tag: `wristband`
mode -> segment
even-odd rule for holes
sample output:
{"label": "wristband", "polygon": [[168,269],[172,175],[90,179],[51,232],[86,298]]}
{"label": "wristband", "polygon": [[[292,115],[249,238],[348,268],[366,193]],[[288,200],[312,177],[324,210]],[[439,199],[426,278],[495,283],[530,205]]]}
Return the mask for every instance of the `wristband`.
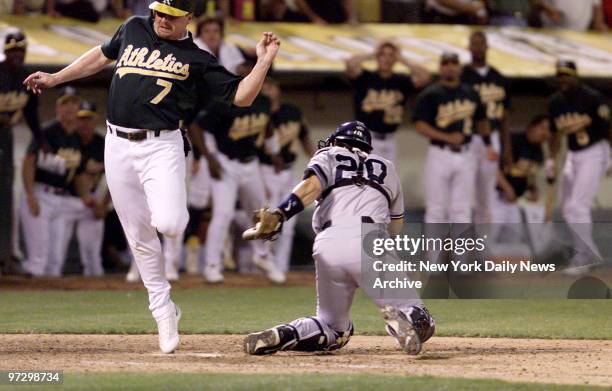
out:
{"label": "wristband", "polygon": [[491,144],[491,136],[489,135],[483,135],[481,136],[483,141],[486,146],[490,146]]}
{"label": "wristband", "polygon": [[280,211],[283,216],[285,221],[289,220],[290,218],[304,210],[304,206],[302,202],[298,196],[293,193],[291,193],[282,203],[278,205],[277,209]]}

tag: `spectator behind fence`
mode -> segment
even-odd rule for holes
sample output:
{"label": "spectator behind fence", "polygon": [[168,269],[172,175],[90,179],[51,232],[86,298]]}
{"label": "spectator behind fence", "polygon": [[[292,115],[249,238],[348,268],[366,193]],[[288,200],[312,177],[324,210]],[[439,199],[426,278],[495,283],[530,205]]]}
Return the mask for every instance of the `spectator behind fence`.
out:
{"label": "spectator behind fence", "polygon": [[261,7],[261,11],[262,19],[272,21],[301,22],[311,22],[320,25],[343,23],[357,23],[356,11],[353,4],[353,0],[295,0],[291,1],[285,0],[262,0]]}
{"label": "spectator behind fence", "polygon": [[532,0],[488,0],[487,4],[490,15],[489,24],[499,26],[513,26],[526,27],[532,12]]}
{"label": "spectator behind fence", "polygon": [[612,27],[612,0],[602,0],[602,8],[604,15],[604,20],[608,28]]}
{"label": "spectator behind fence", "polygon": [[44,0],[40,1],[34,0],[14,0],[14,14],[23,14],[27,12],[45,12],[50,16],[57,17],[64,16],[91,22],[97,22],[102,12],[105,11],[109,4],[109,0]]}
{"label": "spectator behind fence", "polygon": [[608,30],[604,21],[604,15],[601,0],[586,0],[582,1],[568,0],[532,0],[534,6],[537,10],[540,17],[541,27],[553,27],[569,29],[579,31],[586,31],[590,29],[602,32]]}
{"label": "spectator behind fence", "polygon": [[382,22],[389,23],[421,23],[423,10],[425,2],[425,0],[381,0],[380,7]]}
{"label": "spectator behind fence", "polygon": [[197,24],[197,38],[194,39],[194,43],[200,48],[214,55],[218,60],[226,69],[235,74],[237,73],[237,67],[245,61],[244,57],[239,48],[235,45],[224,41],[224,23],[222,18],[205,18]]}
{"label": "spectator behind fence", "polygon": [[453,24],[486,24],[488,21],[488,14],[485,2],[480,0],[426,0],[424,21],[430,23]]}

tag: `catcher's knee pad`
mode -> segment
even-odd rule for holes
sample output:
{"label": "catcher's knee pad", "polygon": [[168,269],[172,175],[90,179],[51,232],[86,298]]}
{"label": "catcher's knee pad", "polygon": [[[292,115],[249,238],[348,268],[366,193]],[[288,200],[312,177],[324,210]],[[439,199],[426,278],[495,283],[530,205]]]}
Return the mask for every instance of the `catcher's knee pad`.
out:
{"label": "catcher's knee pad", "polygon": [[432,337],[435,331],[435,322],[433,318],[425,307],[412,306],[407,312],[408,318],[410,319],[421,342],[422,343],[426,341]]}
{"label": "catcher's knee pad", "polygon": [[339,331],[333,329],[319,318],[312,317],[298,319],[286,325],[293,328],[298,338],[297,344],[292,347],[291,350],[312,352],[317,351],[327,351],[340,349],[347,344],[354,331],[352,322],[347,330]]}

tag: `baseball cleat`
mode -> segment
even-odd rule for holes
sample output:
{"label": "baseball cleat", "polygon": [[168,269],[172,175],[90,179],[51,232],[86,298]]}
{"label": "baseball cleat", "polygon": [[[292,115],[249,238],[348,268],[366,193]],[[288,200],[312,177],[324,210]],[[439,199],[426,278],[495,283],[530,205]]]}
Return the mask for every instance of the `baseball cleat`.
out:
{"label": "baseball cleat", "polygon": [[174,352],[179,343],[179,339],[178,326],[182,313],[179,307],[174,303],[175,309],[167,318],[157,321],[158,328],[159,342],[160,349],[162,353],[169,354]]}
{"label": "baseball cleat", "polygon": [[167,271],[166,272],[166,277],[168,281],[178,281],[179,279],[179,274],[177,270],[175,269]]}
{"label": "baseball cleat", "polygon": [[207,282],[213,284],[219,284],[224,282],[224,277],[222,273],[215,267],[205,267],[204,272],[204,276]]}
{"label": "baseball cleat", "polygon": [[582,277],[587,275],[601,263],[601,261],[591,261],[587,263],[578,261],[572,259],[569,265],[565,269],[561,270],[561,273],[566,276],[573,277]]}
{"label": "baseball cleat", "polygon": [[286,326],[279,326],[260,332],[247,335],[243,342],[243,344],[245,353],[252,355],[266,355],[273,354],[296,344],[297,340],[296,336],[291,328]]}
{"label": "baseball cleat", "polygon": [[267,275],[265,276],[272,282],[276,284],[283,284],[286,282],[286,278],[285,273],[279,271],[273,261],[270,260],[270,257],[266,256],[262,257],[255,256],[252,262]]}
{"label": "baseball cleat", "polygon": [[135,262],[136,261],[132,261],[130,268],[127,274],[126,275],[126,282],[131,283],[136,283],[140,281],[140,274],[137,266]]}
{"label": "baseball cleat", "polygon": [[417,355],[421,350],[422,344],[412,323],[403,312],[392,306],[386,306],[381,309],[381,312],[386,323],[386,331],[392,336],[396,338],[401,348],[410,355]]}

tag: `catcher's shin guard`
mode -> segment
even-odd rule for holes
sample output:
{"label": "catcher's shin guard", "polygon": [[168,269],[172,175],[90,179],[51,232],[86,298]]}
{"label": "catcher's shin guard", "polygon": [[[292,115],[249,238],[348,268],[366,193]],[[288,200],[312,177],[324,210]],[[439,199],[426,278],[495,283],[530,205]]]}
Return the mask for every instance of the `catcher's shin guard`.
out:
{"label": "catcher's shin guard", "polygon": [[428,311],[426,307],[421,307],[413,306],[408,310],[408,315],[422,343],[426,342],[429,339],[434,335],[435,331],[435,321]]}
{"label": "catcher's shin guard", "polygon": [[435,322],[425,307],[421,307],[413,306],[405,313],[396,308],[389,306],[385,306],[381,311],[386,324],[386,329],[389,334],[397,339],[401,347],[409,354],[418,354],[422,348],[422,344],[428,340],[435,333]]}
{"label": "catcher's shin guard", "polygon": [[243,343],[245,353],[253,355],[266,355],[275,353],[281,350],[287,350],[296,345],[297,343],[297,333],[294,328],[286,325],[280,325],[273,328],[256,333],[248,334]]}
{"label": "catcher's shin guard", "polygon": [[339,331],[332,328],[320,318],[316,317],[306,317],[297,319],[287,326],[294,327],[299,340],[296,345],[291,348],[291,350],[311,352],[320,351],[330,351],[339,349],[346,345],[355,331],[351,322],[347,330]]}

